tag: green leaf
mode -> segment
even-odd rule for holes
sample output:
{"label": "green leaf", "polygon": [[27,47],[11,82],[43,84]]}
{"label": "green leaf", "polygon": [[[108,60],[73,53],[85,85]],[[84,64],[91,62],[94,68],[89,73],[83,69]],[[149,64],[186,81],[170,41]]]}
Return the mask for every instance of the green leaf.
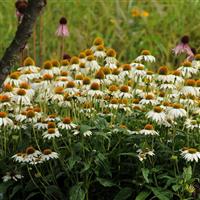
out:
{"label": "green leaf", "polygon": [[28,200],[35,196],[40,194],[40,192],[33,192],[29,194],[25,200]]}
{"label": "green leaf", "polygon": [[181,185],[173,185],[172,188],[176,193],[181,187]]}
{"label": "green leaf", "polygon": [[9,187],[13,184],[12,181],[6,181],[8,182],[4,182],[0,184],[0,193],[5,193],[7,191],[8,187]]}
{"label": "green leaf", "polygon": [[192,178],[192,170],[191,166],[186,167],[188,168],[184,168],[183,175],[183,177],[186,183],[188,181]]}
{"label": "green leaf", "polygon": [[91,129],[91,127],[87,125],[81,125],[80,128],[80,132],[83,133]]}
{"label": "green leaf", "polygon": [[70,195],[70,196],[69,200],[84,200],[85,198],[85,194],[81,187],[81,184],[80,183],[76,185],[71,188],[69,193]]}
{"label": "green leaf", "polygon": [[102,185],[105,187],[111,187],[116,185],[116,184],[109,180],[102,178],[97,178],[97,181]]}
{"label": "green leaf", "polygon": [[144,178],[147,183],[149,183],[148,174],[149,176],[149,169],[145,168],[140,169],[142,170],[142,173]]}
{"label": "green leaf", "polygon": [[158,187],[156,188],[151,187],[151,189],[155,196],[160,200],[171,200],[173,195],[173,193],[168,191],[164,190],[163,189]]}
{"label": "green leaf", "polygon": [[122,189],[121,189],[119,193],[115,196],[114,200],[125,200],[129,198],[132,194],[133,191],[132,188],[126,187]]}
{"label": "green leaf", "polygon": [[[10,199],[12,199],[15,195],[15,194],[21,190],[24,190],[23,189],[22,185],[16,185],[13,189],[11,194],[10,195]],[[23,191],[21,191],[21,192],[22,192]]]}
{"label": "green leaf", "polygon": [[46,190],[46,194],[51,197],[56,197],[57,200],[62,199],[62,192],[61,192],[59,187],[55,185],[51,185],[47,186]]}
{"label": "green leaf", "polygon": [[143,191],[139,193],[135,199],[136,200],[146,200],[146,198],[150,195],[151,191]]}

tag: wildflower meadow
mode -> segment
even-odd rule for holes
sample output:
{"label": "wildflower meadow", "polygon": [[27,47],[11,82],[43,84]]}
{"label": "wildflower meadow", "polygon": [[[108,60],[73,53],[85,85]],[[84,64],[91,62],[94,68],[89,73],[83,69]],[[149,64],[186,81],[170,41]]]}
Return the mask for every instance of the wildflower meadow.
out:
{"label": "wildflower meadow", "polygon": [[[170,34],[154,48],[153,37],[151,39],[140,30],[141,24],[151,19],[153,6],[166,6],[174,8],[174,4],[170,1],[153,1],[146,7],[138,1],[91,1],[91,6],[98,10],[90,10],[90,15],[98,16],[99,7],[106,6],[104,11],[109,17],[109,5],[116,5],[116,12],[122,17],[125,13],[124,7],[128,6],[130,18],[136,25],[132,38],[126,40],[127,44],[120,46],[120,41],[117,34],[123,37],[123,28],[119,27],[119,32],[114,34],[112,29],[98,19],[105,31],[102,33],[93,26],[94,32],[87,33],[91,38],[82,41],[79,29],[80,37],[77,41],[73,41],[76,35],[70,27],[75,28],[76,24],[69,24],[73,16],[65,17],[64,13],[58,18],[51,38],[47,26],[43,26],[42,14],[39,18],[40,25],[35,24],[32,37],[21,49],[2,85],[0,96],[0,199],[5,200],[130,200],[187,200],[200,199],[200,81],[200,56],[198,44],[194,42],[195,36],[189,31],[184,33],[171,44],[165,43],[165,39],[175,40]],[[16,10],[15,21],[19,27],[23,25],[30,1],[20,0],[15,2],[8,0],[9,4]],[[88,0],[57,3],[53,9],[53,0],[45,1],[44,16],[50,15],[51,9],[65,10],[61,5],[70,6],[76,2],[79,6]],[[129,49],[124,49],[134,38],[134,32],[143,37],[135,37],[142,42]],[[177,13],[190,1],[183,1]],[[191,2],[191,8],[199,6],[198,1]],[[51,58],[48,49],[48,44],[53,53]],[[44,51],[43,44],[47,47],[47,56]],[[0,2],[0,9],[7,4]],[[46,29],[42,35],[40,29]],[[45,20],[49,25],[53,22]],[[160,7],[155,12],[162,11]],[[110,35],[104,34],[110,30]],[[45,33],[48,37],[44,41]],[[79,16],[75,12],[74,17]],[[111,11],[110,16],[114,17]]]}

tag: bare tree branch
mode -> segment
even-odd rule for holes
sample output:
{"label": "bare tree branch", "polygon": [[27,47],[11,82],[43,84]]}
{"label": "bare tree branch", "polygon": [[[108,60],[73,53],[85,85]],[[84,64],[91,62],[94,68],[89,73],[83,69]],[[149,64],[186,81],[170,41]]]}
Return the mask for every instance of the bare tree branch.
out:
{"label": "bare tree branch", "polygon": [[7,48],[5,53],[0,61],[0,87],[1,87],[6,77],[10,71],[16,57],[19,53],[21,48],[25,46],[33,31],[33,27],[35,23],[37,18],[40,14],[42,10],[45,6],[46,4],[46,0],[29,0],[28,2],[28,6],[24,14],[23,20],[22,21],[20,25],[19,25],[14,38],[9,47]]}

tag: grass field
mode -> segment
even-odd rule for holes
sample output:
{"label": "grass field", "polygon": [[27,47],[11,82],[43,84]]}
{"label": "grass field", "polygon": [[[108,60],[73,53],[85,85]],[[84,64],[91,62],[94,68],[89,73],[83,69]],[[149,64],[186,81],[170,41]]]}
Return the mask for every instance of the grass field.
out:
{"label": "grass field", "polygon": [[[42,33],[43,37],[43,59],[56,58],[58,53],[58,48],[59,40],[55,37],[55,33],[60,17],[67,16],[70,33],[70,37],[66,39],[65,51],[71,55],[77,54],[80,50],[88,47],[96,36],[100,36],[104,39],[107,46],[115,48],[121,61],[131,62],[139,53],[143,49],[150,49],[154,55],[159,58],[159,64],[168,63],[171,58],[171,50],[182,35],[187,34],[191,37],[191,43],[195,48],[199,49],[200,37],[198,31],[200,27],[199,21],[200,15],[197,14],[200,8],[199,0],[140,0],[97,0],[93,1],[87,0],[78,0],[74,1],[70,0],[49,0],[43,15],[43,29]],[[17,24],[15,13],[14,0],[0,0],[0,25],[1,29],[0,34],[0,57],[12,39],[15,33]],[[137,16],[132,16],[132,9],[146,11],[150,15],[141,17]],[[32,39],[30,39],[29,46],[29,50],[30,56],[33,56]],[[37,26],[37,41],[39,41],[39,19]],[[39,45],[37,45],[37,52],[39,52]]]}

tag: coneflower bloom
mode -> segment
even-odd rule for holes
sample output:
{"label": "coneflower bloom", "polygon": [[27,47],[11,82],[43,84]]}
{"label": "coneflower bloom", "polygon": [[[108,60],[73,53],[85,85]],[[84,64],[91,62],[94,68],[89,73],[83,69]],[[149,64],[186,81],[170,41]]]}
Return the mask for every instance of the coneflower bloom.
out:
{"label": "coneflower bloom", "polygon": [[99,37],[95,38],[95,39],[93,43],[93,46],[91,48],[92,52],[95,52],[96,51],[98,46],[102,45],[103,47],[104,43],[104,42],[102,38]]}
{"label": "coneflower bloom", "polygon": [[87,57],[85,64],[85,66],[89,72],[93,72],[100,69],[100,65],[98,63],[95,59],[94,55],[91,55]]}
{"label": "coneflower bloom", "polygon": [[53,90],[52,95],[51,93],[49,99],[53,102],[62,102],[64,99],[64,88],[62,87],[55,87]]}
{"label": "coneflower bloom", "polygon": [[11,106],[11,97],[5,94],[0,94],[0,109],[5,108],[9,108],[10,110]]}
{"label": "coneflower bloom", "polygon": [[30,71],[34,73],[38,73],[40,69],[40,68],[35,66],[35,63],[33,59],[29,57],[28,57],[24,60],[23,65],[23,66],[18,68],[17,70],[19,70],[23,72],[28,71]]}
{"label": "coneflower bloom", "polygon": [[21,104],[22,105],[31,105],[30,96],[28,95],[27,94],[26,90],[22,89],[18,89],[16,92],[16,93],[12,98],[13,101],[19,105]]}
{"label": "coneflower bloom", "polygon": [[14,125],[12,120],[6,116],[9,114],[6,112],[0,112],[0,127],[13,126]]}
{"label": "coneflower bloom", "polygon": [[69,36],[69,32],[67,24],[67,19],[64,17],[62,17],[59,21],[59,26],[56,32],[56,35],[59,37],[68,37]]}
{"label": "coneflower bloom", "polygon": [[141,162],[147,159],[147,156],[154,156],[155,154],[154,155],[154,150],[151,150],[147,148],[143,149],[139,149],[137,150],[138,156],[138,157]]}
{"label": "coneflower bloom", "polygon": [[5,176],[4,174],[3,178],[2,176],[3,182],[8,182],[6,181],[12,180],[17,181],[23,178],[24,176],[18,173],[12,172],[7,172]]}
{"label": "coneflower bloom", "polygon": [[178,118],[186,117],[187,115],[187,114],[186,110],[182,108],[183,106],[181,104],[175,103],[173,105],[172,103],[172,108],[168,110],[167,114],[167,118],[172,120],[176,120]]}
{"label": "coneflower bloom", "polygon": [[57,128],[48,128],[48,130],[42,134],[43,138],[46,139],[50,140],[50,139],[54,138],[61,137],[61,135],[58,130]]}
{"label": "coneflower bloom", "polygon": [[153,94],[148,94],[144,97],[146,98],[143,98],[140,102],[140,104],[145,105],[150,105],[154,106],[159,104],[159,101],[155,98]]}
{"label": "coneflower bloom", "polygon": [[111,68],[111,69],[116,68],[117,68],[117,62],[118,62],[116,58],[116,51],[113,49],[111,48],[106,51],[106,55],[105,59],[106,65],[104,66],[107,66]]}
{"label": "coneflower bloom", "polygon": [[192,62],[192,67],[197,68],[195,69],[199,69],[200,67],[200,54],[196,54],[193,61]]}
{"label": "coneflower bloom", "polygon": [[128,85],[124,85],[122,86],[121,86],[119,90],[120,90],[118,96],[120,98],[132,98],[133,97],[131,93],[129,93],[130,91],[130,87]]}
{"label": "coneflower bloom", "polygon": [[103,45],[99,45],[98,47],[97,45],[95,52],[94,51],[94,56],[97,58],[104,58],[106,56],[106,52],[103,50],[105,49]]}
{"label": "coneflower bloom", "polygon": [[136,58],[135,61],[140,62],[144,61],[145,62],[150,62],[151,63],[156,61],[155,57],[150,54],[152,53],[148,50],[144,50],[140,53],[142,54]]}
{"label": "coneflower bloom", "polygon": [[58,60],[53,60],[51,61],[52,65],[52,70],[54,75],[59,75],[60,73],[60,64]]}
{"label": "coneflower bloom", "polygon": [[50,149],[44,149],[41,156],[42,160],[47,161],[53,159],[57,159],[58,157],[58,153],[54,152]]}
{"label": "coneflower bloom", "polygon": [[146,114],[147,118],[151,119],[151,120],[156,122],[161,125],[161,124],[165,124],[166,122],[166,114],[164,113],[162,108],[158,106],[157,106],[155,107],[154,108],[154,109],[150,111]]}
{"label": "coneflower bloom", "polygon": [[198,96],[198,91],[196,87],[195,88],[196,82],[194,79],[189,79],[185,81],[185,86],[182,87],[180,91],[180,94],[182,94],[186,96],[189,95],[196,96],[194,97]]}
{"label": "coneflower bloom", "polygon": [[189,56],[193,55],[193,53],[189,45],[189,37],[185,35],[185,37],[184,35],[181,39],[181,43],[180,43],[173,49],[171,50],[176,54],[174,55],[185,54]]}
{"label": "coneflower bloom", "polygon": [[185,148],[181,149],[181,155],[187,162],[191,162],[189,161],[194,162],[192,161],[198,162],[200,158],[200,151],[199,153],[198,149],[194,148]]}
{"label": "coneflower bloom", "polygon": [[104,96],[104,92],[100,90],[100,84],[95,82],[94,82],[90,85],[90,89],[88,91],[88,95],[92,97],[99,96]]}
{"label": "coneflower bloom", "polygon": [[69,117],[65,117],[65,119],[64,117],[62,121],[58,123],[58,128],[63,129],[69,130],[74,129],[78,126],[77,125],[73,123],[71,118]]}
{"label": "coneflower bloom", "polygon": [[4,82],[4,85],[9,83],[10,84],[14,86],[18,87],[19,85],[22,81],[20,78],[21,73],[19,72],[12,72],[6,79]]}
{"label": "coneflower bloom", "polygon": [[145,135],[159,135],[158,132],[155,131],[153,125],[149,124],[145,125],[144,129],[140,130],[138,133],[138,134]]}
{"label": "coneflower bloom", "polygon": [[196,129],[196,130],[200,128],[200,125],[197,120],[193,119],[186,119],[185,123],[184,124],[185,128],[189,130],[193,130]]}
{"label": "coneflower bloom", "polygon": [[182,66],[177,69],[181,72],[181,75],[185,78],[189,78],[193,75],[197,74],[198,73],[198,69],[192,66],[192,63],[188,61],[186,61],[182,63]]}

